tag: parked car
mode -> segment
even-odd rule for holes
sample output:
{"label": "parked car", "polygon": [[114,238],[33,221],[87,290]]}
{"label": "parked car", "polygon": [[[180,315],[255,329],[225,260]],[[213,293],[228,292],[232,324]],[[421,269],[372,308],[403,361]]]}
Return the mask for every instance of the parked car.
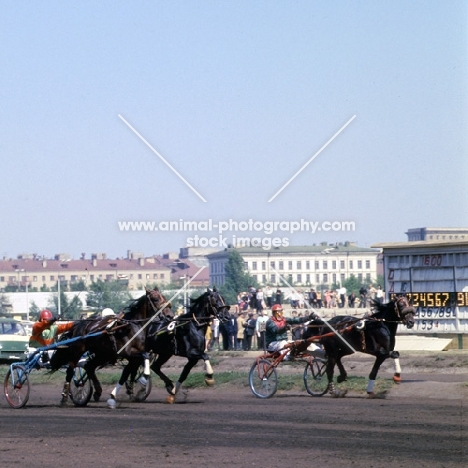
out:
{"label": "parked car", "polygon": [[21,322],[10,318],[0,318],[0,363],[24,360],[28,351],[29,335]]}

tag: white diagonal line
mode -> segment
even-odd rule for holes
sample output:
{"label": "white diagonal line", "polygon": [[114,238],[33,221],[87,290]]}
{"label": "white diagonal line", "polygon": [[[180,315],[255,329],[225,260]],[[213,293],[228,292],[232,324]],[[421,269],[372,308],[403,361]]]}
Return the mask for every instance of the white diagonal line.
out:
{"label": "white diagonal line", "polygon": [[[342,340],[353,353],[356,353],[356,351],[351,345],[351,344],[346,341],[341,334],[338,333],[330,324],[327,320],[322,317],[320,319],[327,325],[338,338]],[[274,269],[275,268],[270,267],[278,276],[278,277],[292,289],[295,294],[299,294],[296,289],[292,286],[283,278],[281,274]],[[304,297],[305,302],[316,314],[316,309],[313,308]]]}
{"label": "white diagonal line", "polygon": [[187,286],[207,267],[203,266],[197,272],[194,276],[190,278],[190,280],[185,283],[183,287],[176,292],[172,297],[161,306],[156,314],[152,316],[150,320],[143,326],[140,329],[136,334],[117,351],[117,354],[120,354],[122,350],[128,346],[133,340],[135,338],[154,320],[159,316],[159,312],[165,308],[179,295],[187,288]]}
{"label": "white diagonal line", "polygon": [[356,117],[355,114],[345,125],[341,127],[339,131],[328,140],[326,144],[321,147],[319,151],[318,151],[293,175],[268,201],[269,202],[273,201],[300,173],[328,146]]}
{"label": "white diagonal line", "polygon": [[129,122],[118,113],[118,117],[138,136],[157,156],[177,175],[196,195],[204,202],[208,201],[187,181],[168,161],[148,142]]}

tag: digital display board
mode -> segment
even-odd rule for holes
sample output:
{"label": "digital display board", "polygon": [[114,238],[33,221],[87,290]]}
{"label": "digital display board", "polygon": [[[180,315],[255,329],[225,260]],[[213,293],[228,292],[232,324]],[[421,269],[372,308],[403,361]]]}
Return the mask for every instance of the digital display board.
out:
{"label": "digital display board", "polygon": [[[468,307],[468,292],[411,292],[405,294],[411,304],[415,307]],[[397,294],[391,294],[391,299],[395,298]]]}

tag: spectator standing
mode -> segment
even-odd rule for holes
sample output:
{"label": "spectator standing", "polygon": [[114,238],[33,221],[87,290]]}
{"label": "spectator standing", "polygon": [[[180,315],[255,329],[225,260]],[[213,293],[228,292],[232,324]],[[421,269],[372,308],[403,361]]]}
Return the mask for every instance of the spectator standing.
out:
{"label": "spectator standing", "polygon": [[383,304],[384,300],[384,293],[381,287],[381,285],[378,285],[377,287],[375,300],[376,300],[378,303]]}
{"label": "spectator standing", "polygon": [[339,306],[340,308],[344,308],[346,303],[346,295],[347,291],[345,287],[343,286],[341,286],[338,291],[340,302]]}
{"label": "spectator standing", "polygon": [[311,288],[308,294],[308,298],[309,306],[313,308],[318,308],[317,299],[317,294],[313,288]]}
{"label": "spectator standing", "polygon": [[266,351],[265,331],[266,331],[266,322],[268,321],[268,317],[266,313],[262,310],[259,314],[256,321],[256,334],[257,338],[258,350],[261,350]]}
{"label": "spectator standing", "polygon": [[359,291],[360,297],[360,308],[366,308],[367,304],[367,293],[368,293],[367,289],[363,286],[362,286]]}
{"label": "spectator standing", "polygon": [[256,290],[253,286],[249,286],[248,290],[249,298],[249,307],[251,310],[255,310],[256,308]]}
{"label": "spectator standing", "polygon": [[246,323],[245,317],[245,313],[244,312],[240,312],[237,319],[237,345],[236,349],[239,350],[243,349],[244,331],[244,323]]}
{"label": "spectator standing", "polygon": [[219,352],[220,348],[219,335],[219,319],[216,318],[215,317],[211,323],[212,335],[212,340],[209,347],[210,351],[217,343],[217,348]]}
{"label": "spectator standing", "polygon": [[263,310],[265,304],[264,301],[264,294],[262,290],[262,289],[259,288],[256,293],[256,306],[257,314],[261,311]]}
{"label": "spectator standing", "polygon": [[267,286],[264,293],[266,301],[266,306],[269,308],[271,308],[273,304],[272,305],[272,300],[273,292],[269,286]]}
{"label": "spectator standing", "polygon": [[250,312],[248,315],[248,318],[244,326],[244,350],[246,351],[250,351],[252,346],[252,338],[255,333],[256,325],[256,321],[254,317],[254,314]]}
{"label": "spectator standing", "polygon": [[277,304],[281,305],[282,303],[282,293],[280,289],[278,287],[275,294],[275,304]]}

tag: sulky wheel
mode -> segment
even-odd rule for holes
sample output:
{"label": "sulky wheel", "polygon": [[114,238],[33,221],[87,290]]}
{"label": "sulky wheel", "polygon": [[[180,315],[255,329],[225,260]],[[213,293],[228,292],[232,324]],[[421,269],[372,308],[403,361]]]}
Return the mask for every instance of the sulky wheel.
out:
{"label": "sulky wheel", "polygon": [[250,387],[254,395],[260,398],[270,398],[276,393],[277,389],[278,381],[276,368],[271,366],[271,362],[265,359],[260,359],[259,361],[254,363],[249,374],[249,381]]}
{"label": "sulky wheel", "polygon": [[305,387],[307,391],[311,396],[317,396],[315,397],[323,396],[327,392],[328,386],[328,380],[326,374],[327,361],[319,358],[314,358],[311,362],[307,362],[304,372],[303,376]]}
{"label": "sulky wheel", "polygon": [[73,377],[70,386],[70,397],[74,405],[78,407],[85,407],[90,400],[92,395],[93,389],[90,379],[88,377],[86,370],[82,367],[75,367]]}
{"label": "sulky wheel", "polygon": [[30,384],[27,371],[23,365],[12,364],[9,369],[5,377],[4,384],[4,391],[7,402],[11,407],[16,409],[24,406],[28,402],[30,391]]}

